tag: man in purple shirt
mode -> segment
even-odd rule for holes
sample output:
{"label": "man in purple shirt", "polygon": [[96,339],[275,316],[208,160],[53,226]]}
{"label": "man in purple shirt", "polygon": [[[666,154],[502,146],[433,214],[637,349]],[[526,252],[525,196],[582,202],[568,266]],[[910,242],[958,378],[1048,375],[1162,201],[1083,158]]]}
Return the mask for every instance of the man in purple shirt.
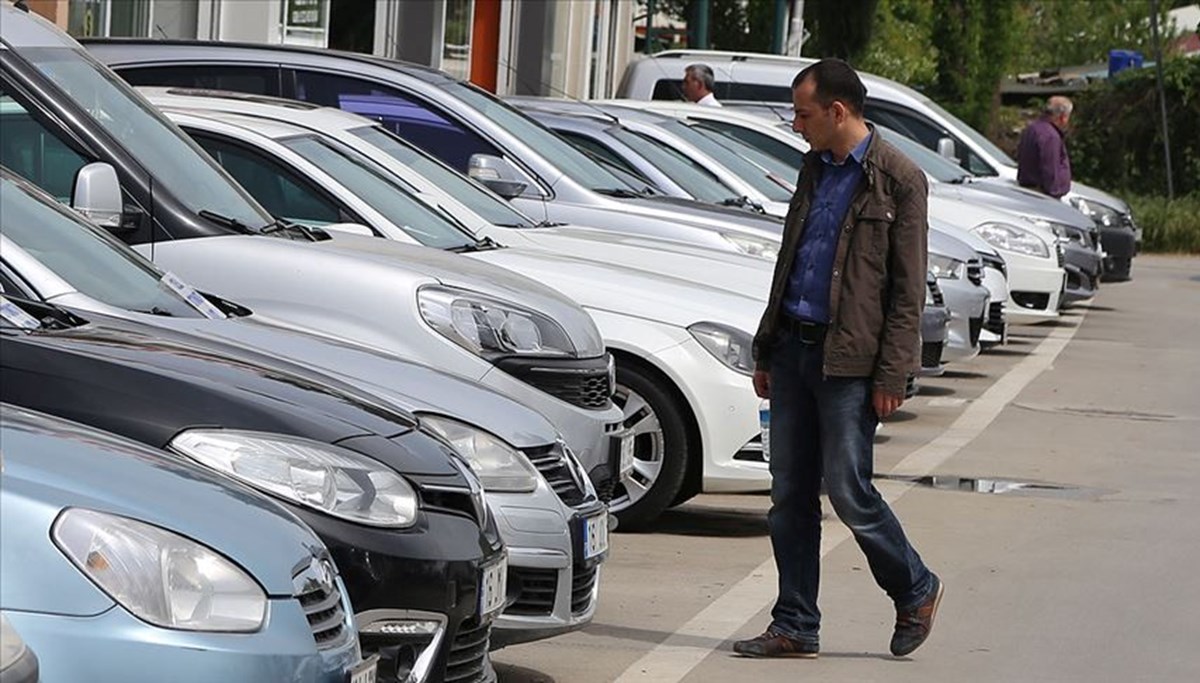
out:
{"label": "man in purple shirt", "polygon": [[1021,186],[1036,189],[1054,198],[1060,198],[1070,190],[1071,180],[1070,162],[1065,143],[1064,136],[1073,108],[1072,102],[1067,97],[1053,96],[1048,100],[1042,116],[1028,125],[1022,133],[1018,148],[1018,182]]}

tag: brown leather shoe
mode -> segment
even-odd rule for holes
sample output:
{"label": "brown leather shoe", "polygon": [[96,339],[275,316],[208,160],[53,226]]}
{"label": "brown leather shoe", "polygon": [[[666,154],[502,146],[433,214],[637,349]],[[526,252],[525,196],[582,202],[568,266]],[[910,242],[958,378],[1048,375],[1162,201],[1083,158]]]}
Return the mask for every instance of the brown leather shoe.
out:
{"label": "brown leather shoe", "polygon": [[735,641],[733,648],[734,652],[746,657],[765,658],[814,658],[818,656],[819,648],[817,644],[795,639],[769,629],[753,639]]}
{"label": "brown leather shoe", "polygon": [[931,632],[938,607],[944,591],[944,586],[939,578],[933,575],[934,586],[926,600],[910,610],[898,611],[894,632],[890,646],[891,653],[897,657],[908,655],[923,644]]}

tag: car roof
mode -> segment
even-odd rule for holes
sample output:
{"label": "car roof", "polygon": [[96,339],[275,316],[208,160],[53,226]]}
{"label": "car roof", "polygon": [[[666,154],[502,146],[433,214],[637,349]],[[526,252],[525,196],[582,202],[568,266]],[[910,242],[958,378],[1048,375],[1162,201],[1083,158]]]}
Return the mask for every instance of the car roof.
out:
{"label": "car roof", "polygon": [[313,127],[323,129],[348,129],[374,125],[372,121],[358,115],[338,109],[285,99],[216,90],[197,89],[173,87],[142,87],[136,89],[160,109],[180,110],[197,113],[239,115],[242,119],[277,123],[285,125],[292,121],[298,127]]}

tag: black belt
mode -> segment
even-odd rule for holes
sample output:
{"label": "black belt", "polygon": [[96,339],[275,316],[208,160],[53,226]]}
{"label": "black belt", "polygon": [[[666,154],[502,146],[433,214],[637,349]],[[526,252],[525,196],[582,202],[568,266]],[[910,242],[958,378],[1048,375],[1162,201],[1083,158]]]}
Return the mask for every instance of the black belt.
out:
{"label": "black belt", "polygon": [[781,316],[779,323],[779,329],[789,333],[804,343],[810,344],[822,343],[829,325],[797,319],[785,314]]}

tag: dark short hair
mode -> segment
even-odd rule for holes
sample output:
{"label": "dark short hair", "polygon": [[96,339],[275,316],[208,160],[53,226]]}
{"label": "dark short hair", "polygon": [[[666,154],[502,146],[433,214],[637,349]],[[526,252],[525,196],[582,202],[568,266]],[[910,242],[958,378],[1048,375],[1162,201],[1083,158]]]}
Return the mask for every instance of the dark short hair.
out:
{"label": "dark short hair", "polygon": [[841,101],[854,115],[861,116],[864,110],[866,89],[856,71],[846,61],[830,58],[821,60],[805,68],[797,74],[792,83],[793,90],[808,80],[813,80],[816,100],[824,107],[829,107],[836,101]]}

